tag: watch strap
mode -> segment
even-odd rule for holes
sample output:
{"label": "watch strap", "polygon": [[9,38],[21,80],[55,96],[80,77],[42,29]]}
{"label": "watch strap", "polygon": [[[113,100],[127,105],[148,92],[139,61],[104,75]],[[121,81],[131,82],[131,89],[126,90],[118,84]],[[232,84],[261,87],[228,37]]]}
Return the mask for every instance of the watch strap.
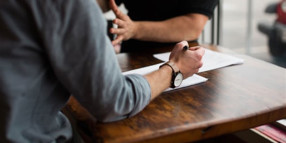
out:
{"label": "watch strap", "polygon": [[176,64],[170,61],[169,61],[163,64],[158,68],[160,68],[164,66],[168,66],[171,67],[172,71],[171,85],[170,86],[171,88],[175,88],[174,82],[177,75],[180,71],[179,68],[175,65]]}

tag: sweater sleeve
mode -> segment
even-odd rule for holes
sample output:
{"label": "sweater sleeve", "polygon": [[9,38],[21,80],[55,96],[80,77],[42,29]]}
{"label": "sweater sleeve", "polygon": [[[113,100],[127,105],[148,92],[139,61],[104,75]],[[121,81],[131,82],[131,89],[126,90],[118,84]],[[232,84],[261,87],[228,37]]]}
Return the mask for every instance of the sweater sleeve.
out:
{"label": "sweater sleeve", "polygon": [[141,111],[149,102],[151,94],[149,83],[147,81],[143,76],[137,75],[133,75],[123,76],[120,69],[116,56],[110,41],[107,36],[106,29],[106,22],[99,7],[94,0],[72,0],[67,2],[63,0],[55,1],[54,2],[48,1],[47,2],[46,6],[50,7],[48,11],[50,13],[46,21],[44,28],[45,34],[43,35],[49,60],[56,76],[68,91],[99,121],[108,122],[123,119],[134,115]]}

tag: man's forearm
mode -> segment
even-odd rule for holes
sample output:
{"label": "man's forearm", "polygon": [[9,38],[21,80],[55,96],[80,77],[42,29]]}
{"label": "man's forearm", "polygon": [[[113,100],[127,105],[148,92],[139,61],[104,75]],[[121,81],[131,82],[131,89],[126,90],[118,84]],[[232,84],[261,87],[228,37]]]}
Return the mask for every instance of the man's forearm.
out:
{"label": "man's forearm", "polygon": [[169,87],[170,87],[171,83],[172,68],[171,70],[171,68],[167,66],[163,66],[158,70],[149,74],[145,75],[145,77],[149,83],[151,88],[151,100],[152,100],[156,97],[162,92]]}
{"label": "man's forearm", "polygon": [[138,21],[134,21],[136,24],[136,33],[133,38],[136,39],[146,41],[168,42],[176,42],[184,40],[188,41],[197,39],[200,35],[208,19],[208,17],[201,14],[190,14],[186,15],[172,18],[168,20],[158,22]]}

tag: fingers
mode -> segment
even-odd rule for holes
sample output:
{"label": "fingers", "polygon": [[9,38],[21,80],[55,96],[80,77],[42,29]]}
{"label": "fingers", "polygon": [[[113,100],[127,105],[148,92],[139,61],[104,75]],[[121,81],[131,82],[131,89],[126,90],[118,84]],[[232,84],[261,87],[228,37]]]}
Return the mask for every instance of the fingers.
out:
{"label": "fingers", "polygon": [[185,46],[189,46],[187,41],[182,41],[178,43],[175,45],[181,48],[183,48]]}
{"label": "fingers", "polygon": [[[193,55],[198,61],[201,60],[205,52],[205,49],[203,47],[199,46],[194,46],[196,47],[189,47],[188,52],[192,53],[192,57]],[[178,47],[180,50],[184,48],[182,47],[189,46],[187,41],[182,41],[178,43],[177,43],[175,47]]]}
{"label": "fingers", "polygon": [[196,49],[197,55],[198,60],[202,60],[203,56],[204,56],[205,50],[203,47],[198,47],[200,48]]}
{"label": "fingers", "polygon": [[205,49],[203,47],[197,46],[195,47],[191,47],[190,46],[189,51],[194,59],[197,61],[201,61],[205,52]]}
{"label": "fingers", "polygon": [[183,54],[182,53],[184,52],[183,47],[188,46],[188,45],[187,41],[182,41],[178,43],[174,46],[174,47],[170,55],[169,60],[173,59],[173,60],[177,61],[178,57],[179,56],[175,56],[179,53]]}
{"label": "fingers", "polygon": [[116,45],[121,43],[123,39],[123,36],[119,35],[121,36],[117,36],[115,40],[112,41],[112,45]]}
{"label": "fingers", "polygon": [[116,16],[117,17],[121,19],[126,19],[126,17],[124,13],[122,13],[116,4],[114,0],[109,0],[109,4],[111,9],[114,13]]}
{"label": "fingers", "polygon": [[120,44],[116,44],[115,46],[114,44],[114,49],[116,53],[120,53],[121,45]]}
{"label": "fingers", "polygon": [[189,50],[193,50],[194,51],[200,48],[200,46],[193,46],[195,47],[190,47]]}
{"label": "fingers", "polygon": [[205,52],[204,48],[201,47],[197,49],[196,52],[196,57],[198,60],[202,60],[203,57]]}
{"label": "fingers", "polygon": [[113,20],[113,23],[119,26],[119,27],[123,27],[126,26],[126,25],[125,21],[124,21],[120,19],[117,19],[117,18]]}
{"label": "fingers", "polygon": [[198,69],[199,71],[199,67],[200,69],[203,65],[203,62],[202,61],[198,61],[194,66],[194,69]]}
{"label": "fingers", "polygon": [[119,12],[120,12],[120,11],[117,6],[114,0],[109,0],[109,5],[112,10],[115,14]]}
{"label": "fingers", "polygon": [[199,67],[200,69],[203,65],[202,59],[205,52],[204,48],[199,46],[195,46],[197,47],[191,47],[189,53],[190,51],[191,55],[196,62],[194,63],[193,67],[195,70],[199,70]]}
{"label": "fingers", "polygon": [[202,58],[204,54],[205,51],[203,47],[198,46],[194,47],[190,47],[186,50],[182,47],[189,46],[187,41],[183,41],[178,43],[177,43],[175,47],[172,51],[170,55],[169,60],[174,62],[179,68],[180,70],[186,78],[190,76],[199,71],[199,68],[201,68],[203,64]]}
{"label": "fingers", "polygon": [[195,74],[199,72],[199,69],[198,68],[194,70],[194,72]]}
{"label": "fingers", "polygon": [[126,31],[126,29],[124,28],[126,24],[125,23],[125,22],[119,19],[115,19],[113,22],[113,23],[118,25],[118,28],[111,28],[110,31],[112,34],[124,34]]}
{"label": "fingers", "polygon": [[198,64],[197,68],[199,69],[200,68],[203,66],[203,62],[201,60]]}
{"label": "fingers", "polygon": [[118,34],[123,34],[127,31],[125,29],[121,28],[111,28],[110,31],[110,33],[120,35]]}

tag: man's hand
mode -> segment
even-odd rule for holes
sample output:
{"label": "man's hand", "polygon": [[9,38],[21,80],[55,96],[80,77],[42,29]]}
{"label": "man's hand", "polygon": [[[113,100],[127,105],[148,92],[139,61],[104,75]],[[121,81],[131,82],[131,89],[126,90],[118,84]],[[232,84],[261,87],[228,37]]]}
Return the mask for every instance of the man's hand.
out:
{"label": "man's hand", "polygon": [[116,39],[111,42],[113,43],[111,44],[116,45],[122,42],[122,40],[127,40],[133,37],[136,32],[136,24],[131,20],[129,16],[121,12],[118,8],[114,0],[111,0],[109,1],[110,7],[116,16],[116,19],[114,20],[113,21],[114,24],[118,25],[118,28],[111,28],[110,31],[113,34],[117,34],[117,35]]}
{"label": "man's hand", "polygon": [[179,68],[181,73],[182,73],[184,78],[186,78],[198,72],[200,67],[202,67],[202,58],[205,52],[204,48],[203,48],[199,46],[195,47],[191,47],[187,50],[184,50],[183,48],[184,46],[188,46],[188,43],[185,41],[183,41],[175,45],[174,49],[173,49],[169,58],[170,61],[174,63]]}
{"label": "man's hand", "polygon": [[[198,72],[199,69],[202,65],[202,58],[205,52],[204,48],[197,46],[199,47],[190,47],[189,49],[185,50],[183,48],[184,46],[188,46],[188,43],[185,41],[183,41],[177,44],[176,44],[174,48],[171,53],[169,60],[174,63],[178,67],[184,78],[186,78]],[[170,86],[171,81],[172,77],[172,69],[168,66],[164,66],[153,72],[146,75],[145,76],[145,77],[149,83],[151,88],[151,99],[153,99]]]}

